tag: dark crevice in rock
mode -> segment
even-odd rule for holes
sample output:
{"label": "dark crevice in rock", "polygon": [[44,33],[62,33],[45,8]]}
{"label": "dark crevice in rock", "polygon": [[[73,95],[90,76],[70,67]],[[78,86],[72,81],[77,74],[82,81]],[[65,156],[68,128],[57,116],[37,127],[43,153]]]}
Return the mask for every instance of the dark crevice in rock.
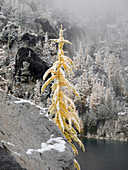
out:
{"label": "dark crevice in rock", "polygon": [[2,131],[0,132],[4,135],[6,134]]}
{"label": "dark crevice in rock", "polygon": [[[22,73],[21,70],[23,67],[23,63],[26,62],[28,63],[28,72],[30,72],[32,77],[33,75],[35,79],[41,79],[43,75],[48,69],[49,68],[46,63],[47,62],[45,62],[39,58],[35,52],[30,48],[27,48],[23,47],[19,49],[16,56],[15,71],[15,72],[14,76],[19,75],[17,76],[21,76]],[[28,76],[30,76],[29,73]]]}
{"label": "dark crevice in rock", "polygon": [[49,132],[51,130],[47,127],[46,127]]}

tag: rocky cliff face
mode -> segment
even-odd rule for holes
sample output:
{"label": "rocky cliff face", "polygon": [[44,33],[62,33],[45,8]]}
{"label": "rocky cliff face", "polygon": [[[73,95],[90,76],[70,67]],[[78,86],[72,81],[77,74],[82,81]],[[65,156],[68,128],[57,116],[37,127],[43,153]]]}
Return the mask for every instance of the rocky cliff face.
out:
{"label": "rocky cliff face", "polygon": [[26,100],[21,100],[11,95],[7,95],[4,91],[0,90],[0,169],[3,170],[18,170],[22,169],[33,170],[37,169],[40,170],[74,170],[73,154],[70,146],[59,129],[56,126],[49,117],[46,110]]}
{"label": "rocky cliff face", "polygon": [[128,118],[128,114],[127,113],[123,115],[119,115],[117,119],[115,120],[111,119],[99,121],[97,124],[98,125],[91,126],[89,127],[89,131],[87,133],[87,137],[91,138],[104,139],[108,139],[124,141],[128,141],[128,126],[127,122]]}
{"label": "rocky cliff face", "polygon": [[[107,90],[109,81],[106,81],[107,74],[102,69],[97,67],[95,63],[96,54],[99,50],[103,61],[107,52],[115,54],[116,58],[120,59],[122,70],[122,76],[126,92],[125,96],[119,96],[118,90],[119,90],[121,82],[116,75],[110,86],[109,89],[114,98],[114,104],[105,104],[103,99],[101,105],[98,111],[89,112],[89,106],[85,100],[89,92],[82,91],[83,100],[77,102],[78,109],[84,125],[84,132],[88,137],[107,138],[123,140],[128,140],[128,72],[127,64],[128,60],[127,35],[128,37],[127,28],[127,15],[118,17],[119,22],[115,23],[116,19],[102,16],[93,19],[86,18],[82,23],[78,13],[77,19],[67,16],[64,11],[59,12],[58,10],[50,10],[48,3],[51,7],[55,1],[51,2],[44,0],[37,0],[36,2],[27,0],[23,1],[14,1],[10,2],[7,0],[0,0],[0,28],[1,32],[0,37],[0,73],[2,77],[0,79],[0,88],[9,92],[18,97],[34,101],[35,93],[35,86],[36,88],[35,79],[41,79],[38,84],[38,95],[39,93],[37,104],[48,105],[47,99],[50,95],[50,88],[46,89],[45,93],[40,96],[40,89],[43,83],[42,80],[43,74],[47,69],[55,60],[57,52],[56,48],[56,44],[52,44],[49,39],[57,38],[59,28],[61,24],[67,29],[64,33],[64,37],[72,42],[72,46],[65,46],[65,51],[68,51],[70,57],[75,59],[79,56],[76,60],[77,64],[81,63],[81,69],[76,72],[75,78],[72,79],[72,83],[79,85],[79,78],[87,69],[87,74],[89,79],[93,78],[97,81],[101,81],[101,77],[105,76],[103,81],[105,90]],[[86,86],[81,84],[77,88],[77,92],[81,88],[86,88]],[[118,97],[113,94],[113,85]],[[91,81],[88,80],[89,85],[92,86]],[[76,57],[72,57],[75,53]],[[117,109],[116,103],[119,108]],[[90,56],[90,60],[88,57],[86,56]],[[88,58],[88,65],[87,62],[87,58]],[[78,51],[76,56],[76,51]],[[105,95],[105,91],[103,95]]]}

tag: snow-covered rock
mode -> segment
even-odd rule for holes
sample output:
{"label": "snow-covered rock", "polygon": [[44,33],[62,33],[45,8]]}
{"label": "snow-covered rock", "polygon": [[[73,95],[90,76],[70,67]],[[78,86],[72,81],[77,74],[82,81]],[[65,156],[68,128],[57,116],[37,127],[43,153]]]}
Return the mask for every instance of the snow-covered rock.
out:
{"label": "snow-covered rock", "polygon": [[122,116],[126,114],[126,112],[120,112],[119,111],[118,116]]}
{"label": "snow-covered rock", "polygon": [[25,100],[21,100],[11,95],[7,95],[7,93],[0,89],[0,169],[6,169],[21,170],[25,169],[30,170],[60,170],[64,169],[66,170],[71,169],[69,170],[74,170],[73,154],[70,146],[57,126],[53,123],[44,109],[35,105],[35,104],[29,101]]}

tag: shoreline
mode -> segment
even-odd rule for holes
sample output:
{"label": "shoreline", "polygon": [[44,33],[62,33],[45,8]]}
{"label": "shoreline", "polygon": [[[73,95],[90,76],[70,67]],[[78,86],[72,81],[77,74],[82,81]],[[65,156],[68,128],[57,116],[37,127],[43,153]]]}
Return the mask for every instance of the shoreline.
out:
{"label": "shoreline", "polygon": [[80,136],[88,139],[104,140],[118,141],[123,142],[128,142],[128,139],[124,139],[110,138],[100,137],[94,136],[90,136],[82,135]]}

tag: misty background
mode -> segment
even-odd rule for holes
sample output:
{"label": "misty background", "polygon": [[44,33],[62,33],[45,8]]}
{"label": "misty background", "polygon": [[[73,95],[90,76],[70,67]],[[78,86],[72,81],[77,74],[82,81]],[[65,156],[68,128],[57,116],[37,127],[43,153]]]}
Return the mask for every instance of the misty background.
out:
{"label": "misty background", "polygon": [[[47,10],[57,12],[61,12],[65,13],[66,16],[66,13],[68,17],[76,17],[77,18],[81,16],[83,20],[86,18],[94,19],[95,18],[101,15],[115,16],[119,16],[128,13],[127,9],[128,7],[128,1],[126,0],[63,0],[65,1],[61,0],[21,0],[23,1],[19,1],[20,3],[25,4],[31,4],[32,8],[36,11],[37,10]],[[18,0],[6,0],[4,1],[9,1],[13,3],[17,2],[18,4]],[[2,1],[4,0],[0,0]],[[75,18],[71,18],[73,19]]]}
{"label": "misty background", "polygon": [[70,13],[68,14],[80,15],[84,18],[85,17],[94,18],[98,16],[99,15],[109,15],[118,16],[118,15],[127,13],[128,1],[126,0],[92,0],[64,0],[66,1],[60,0],[48,0],[43,2],[49,6],[50,9],[55,10],[66,11]]}
{"label": "misty background", "polygon": [[[128,42],[127,38],[128,36],[128,1],[126,0],[63,0],[21,0],[23,1],[17,0],[0,0],[0,2],[3,2],[3,6],[2,8],[4,15],[8,16],[11,14],[13,19],[14,17],[18,24],[19,23],[23,20],[33,21],[37,18],[44,18],[48,20],[53,27],[57,31],[57,35],[61,24],[68,29],[65,33],[65,38],[68,38],[73,44],[68,51],[73,51],[77,52],[79,49],[80,41],[85,49],[88,43],[89,45],[99,49],[101,46],[105,45],[109,50],[113,51],[117,51],[117,49],[121,49],[126,48],[127,50]],[[121,54],[117,54],[118,56]]]}

